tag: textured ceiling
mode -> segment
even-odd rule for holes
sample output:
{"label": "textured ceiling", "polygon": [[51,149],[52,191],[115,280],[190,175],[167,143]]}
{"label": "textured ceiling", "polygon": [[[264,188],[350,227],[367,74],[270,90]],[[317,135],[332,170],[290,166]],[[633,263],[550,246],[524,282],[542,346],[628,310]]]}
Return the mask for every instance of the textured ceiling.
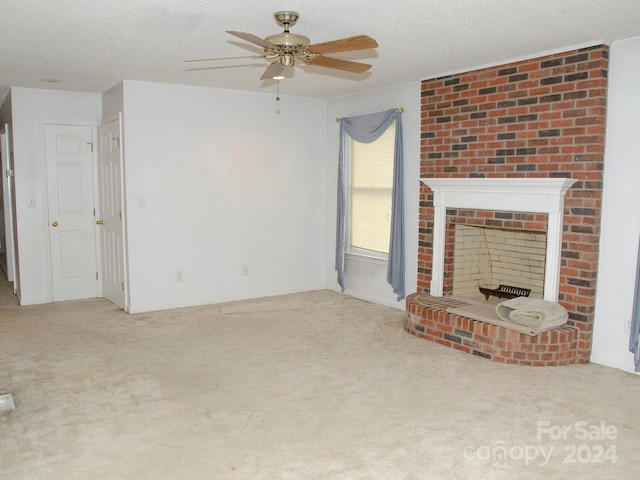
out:
{"label": "textured ceiling", "polygon": [[273,20],[273,12],[291,9],[300,13],[300,19],[290,31],[308,36],[313,44],[367,33],[379,42],[378,49],[332,55],[340,58],[373,64],[366,74],[349,74],[314,66],[295,66],[293,75],[280,83],[280,94],[322,98],[333,98],[414,81],[428,77],[575,46],[604,43],[640,35],[640,0],[259,0],[0,0],[0,100],[14,86],[102,93],[124,79],[270,92],[275,92],[275,82],[258,79],[268,64],[267,60],[238,59],[199,64],[184,64],[185,59],[260,54],[260,49],[226,33],[228,29],[247,32],[263,37],[283,31]]}

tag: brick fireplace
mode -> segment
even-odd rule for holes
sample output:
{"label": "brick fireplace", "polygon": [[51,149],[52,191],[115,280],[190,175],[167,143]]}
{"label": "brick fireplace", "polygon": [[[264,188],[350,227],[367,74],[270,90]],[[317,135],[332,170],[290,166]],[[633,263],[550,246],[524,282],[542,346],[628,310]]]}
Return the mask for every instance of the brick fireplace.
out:
{"label": "brick fireplace", "polygon": [[[433,189],[423,183],[421,187],[417,292],[407,297],[407,330],[419,336],[497,361],[535,365],[556,365],[589,361],[594,317],[601,205],[608,59],[608,47],[601,45],[423,81],[422,86],[421,179],[489,179],[510,178],[565,179],[573,184],[566,192],[558,241],[557,301],[569,311],[569,321],[566,326],[531,337],[446,313],[453,287],[454,225],[483,226],[516,231],[547,232],[550,222],[549,213],[510,208],[508,200],[493,208],[447,207],[443,219],[437,220]],[[434,265],[439,269],[434,253],[434,240],[444,252],[440,290],[434,292]],[[435,222],[444,221],[444,236],[442,248],[434,237]]]}

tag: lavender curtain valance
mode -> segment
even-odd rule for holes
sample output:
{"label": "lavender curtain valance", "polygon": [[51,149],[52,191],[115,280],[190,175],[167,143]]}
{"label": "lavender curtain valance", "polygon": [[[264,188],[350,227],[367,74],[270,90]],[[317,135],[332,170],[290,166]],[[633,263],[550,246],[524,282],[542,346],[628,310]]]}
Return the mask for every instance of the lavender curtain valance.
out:
{"label": "lavender curtain valance", "polygon": [[346,202],[347,192],[345,163],[346,151],[346,135],[361,143],[370,143],[378,139],[394,121],[396,121],[392,201],[391,227],[387,271],[387,279],[399,301],[405,297],[404,211],[403,201],[404,197],[403,184],[403,149],[401,111],[394,109],[386,111],[367,115],[342,118],[339,124],[338,192],[337,207],[336,248],[335,268],[337,272],[337,280],[343,292],[345,290],[344,277],[344,262],[346,247]]}

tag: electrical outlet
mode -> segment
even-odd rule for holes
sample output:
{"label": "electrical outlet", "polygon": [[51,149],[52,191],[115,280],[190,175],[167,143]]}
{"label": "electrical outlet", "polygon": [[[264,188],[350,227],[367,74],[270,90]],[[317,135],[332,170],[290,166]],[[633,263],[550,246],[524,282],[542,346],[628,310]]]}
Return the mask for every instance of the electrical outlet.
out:
{"label": "electrical outlet", "polygon": [[176,274],[176,282],[183,282],[183,271],[177,271]]}
{"label": "electrical outlet", "polygon": [[242,275],[245,276],[249,276],[249,265],[243,265],[242,268]]}

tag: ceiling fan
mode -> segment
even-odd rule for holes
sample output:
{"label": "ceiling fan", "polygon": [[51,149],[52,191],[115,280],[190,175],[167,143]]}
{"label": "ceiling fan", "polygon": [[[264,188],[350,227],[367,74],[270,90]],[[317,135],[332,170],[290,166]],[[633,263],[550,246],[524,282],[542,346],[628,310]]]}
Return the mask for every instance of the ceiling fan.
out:
{"label": "ceiling fan", "polygon": [[311,44],[309,38],[298,34],[290,33],[289,29],[296,24],[300,14],[292,11],[279,11],[274,14],[274,19],[279,26],[283,28],[285,32],[269,36],[264,39],[252,34],[238,31],[226,31],[230,34],[264,49],[264,55],[257,55],[242,57],[227,57],[189,60],[185,62],[194,62],[241,58],[261,58],[273,60],[260,78],[279,80],[285,78],[284,74],[286,69],[294,66],[297,59],[307,65],[311,65],[339,70],[354,73],[362,73],[367,71],[372,65],[325,56],[327,54],[346,52],[374,48],[378,47],[377,41],[366,35],[361,35],[323,43]]}

